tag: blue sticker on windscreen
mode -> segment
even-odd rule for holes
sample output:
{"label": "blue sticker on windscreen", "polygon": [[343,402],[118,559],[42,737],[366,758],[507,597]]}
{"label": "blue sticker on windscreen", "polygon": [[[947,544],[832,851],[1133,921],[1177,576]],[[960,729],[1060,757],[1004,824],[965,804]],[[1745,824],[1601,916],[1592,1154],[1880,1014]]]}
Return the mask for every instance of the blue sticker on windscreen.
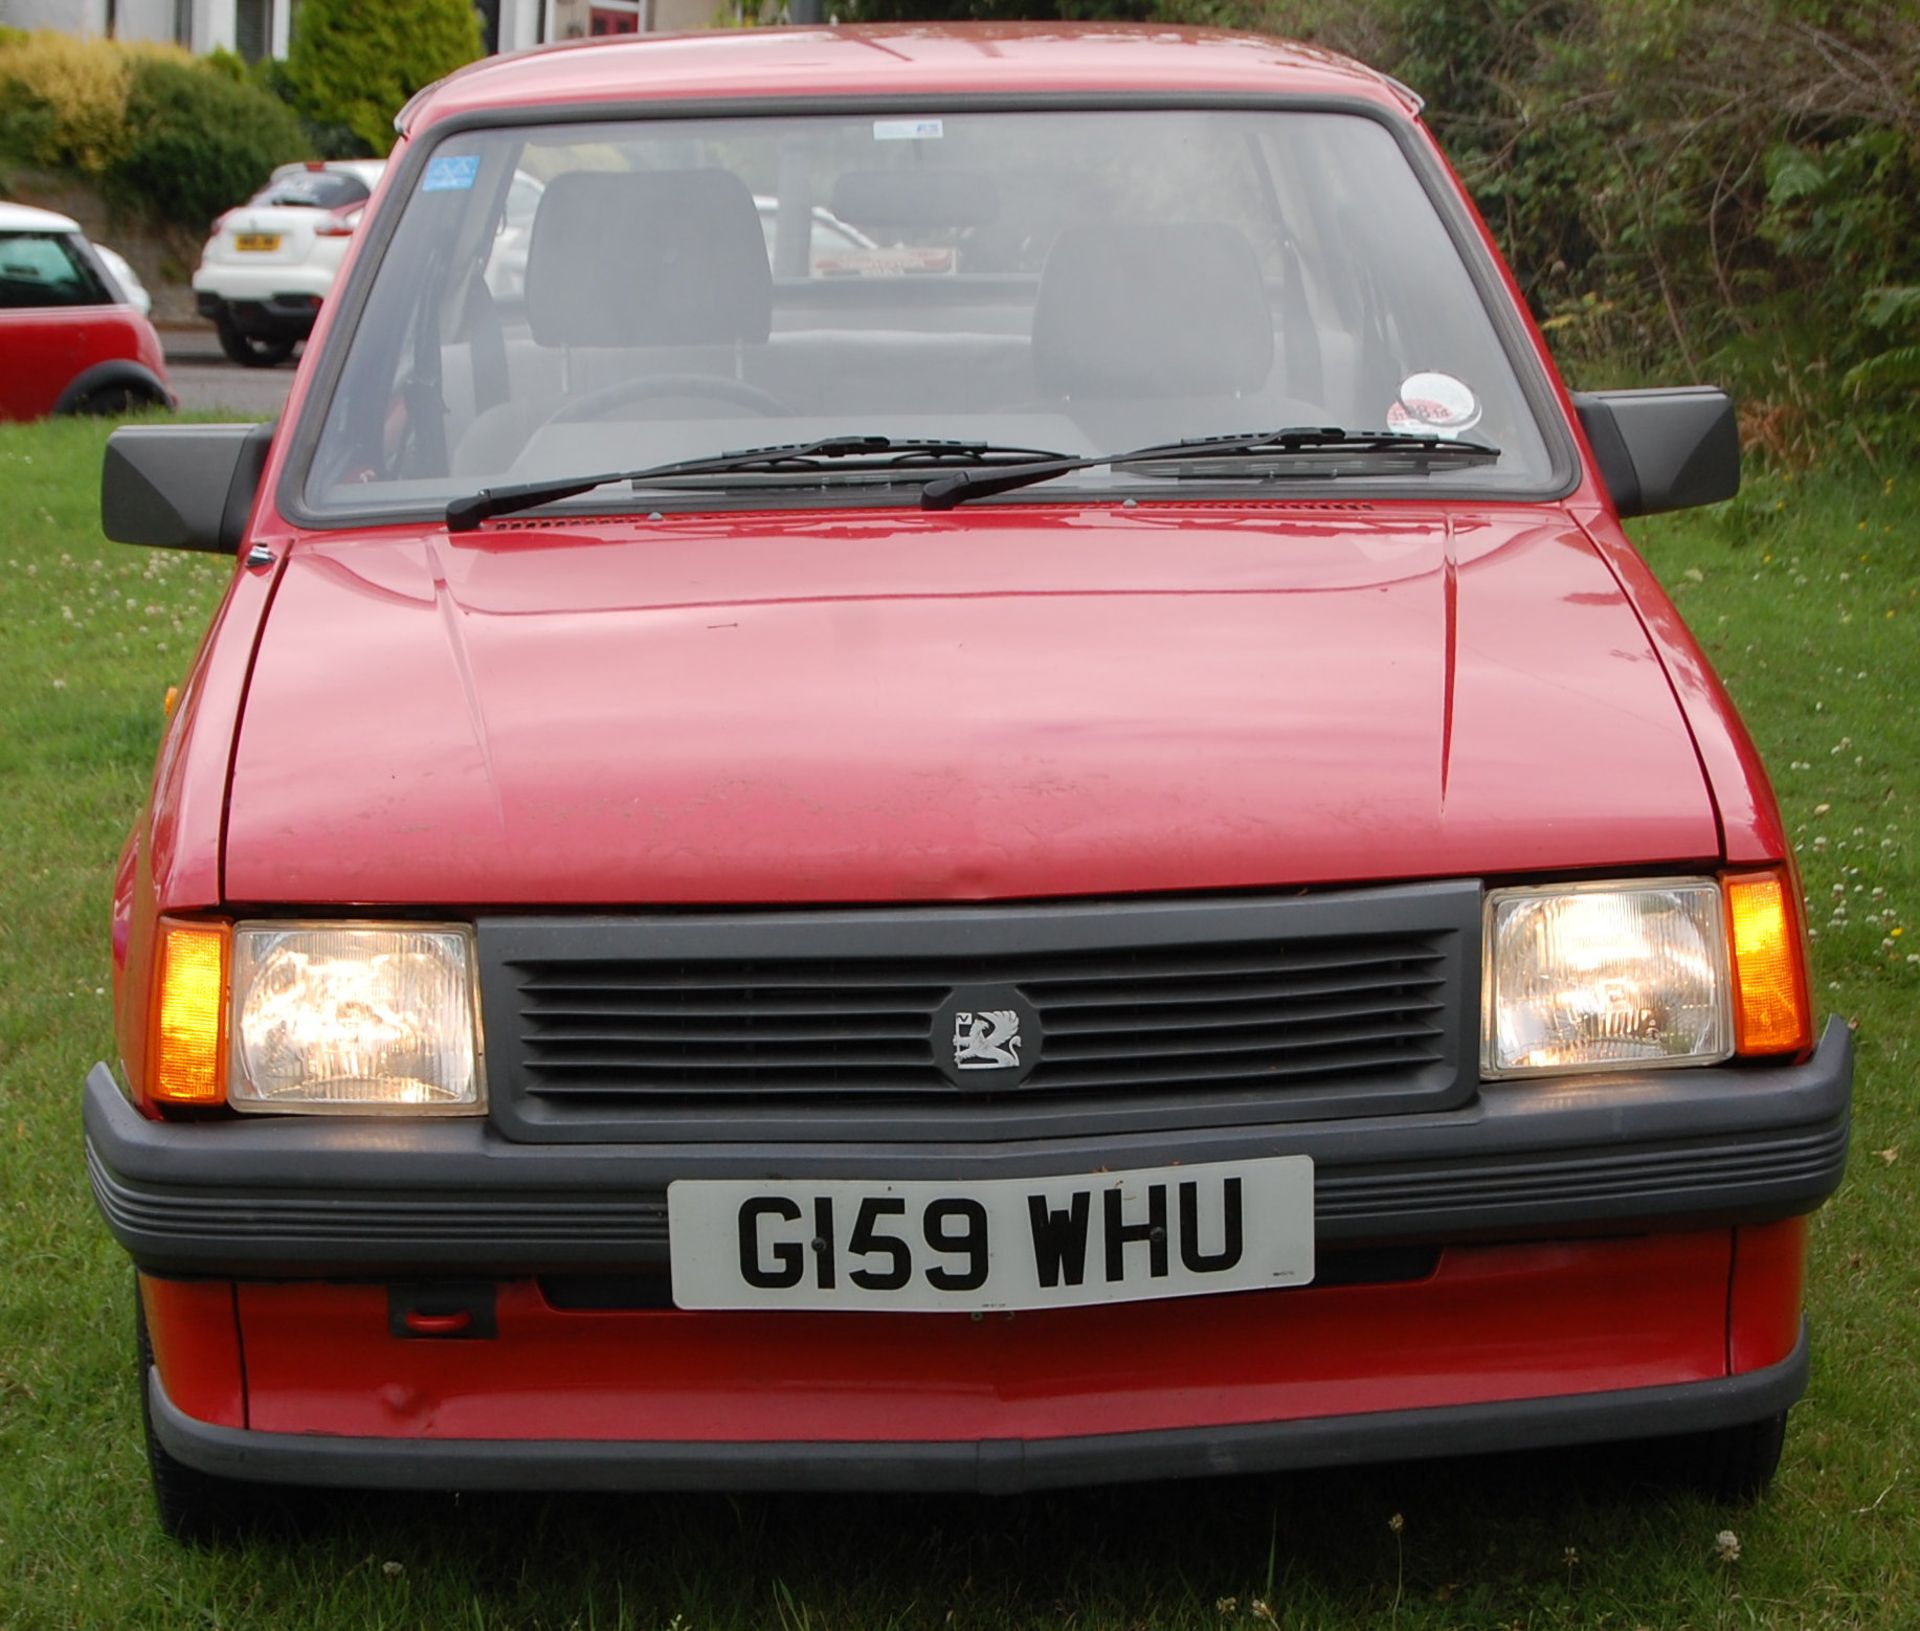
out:
{"label": "blue sticker on windscreen", "polygon": [[477,175],[478,156],[438,156],[429,161],[420,190],[426,192],[457,190],[469,190],[474,186]]}

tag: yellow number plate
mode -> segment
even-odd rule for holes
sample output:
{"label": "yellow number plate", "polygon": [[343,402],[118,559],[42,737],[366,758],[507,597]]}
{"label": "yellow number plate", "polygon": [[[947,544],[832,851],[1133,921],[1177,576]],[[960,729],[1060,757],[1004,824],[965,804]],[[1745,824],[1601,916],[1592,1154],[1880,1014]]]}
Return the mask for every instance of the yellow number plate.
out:
{"label": "yellow number plate", "polygon": [[242,233],[235,236],[235,245],[237,250],[243,252],[270,252],[278,250],[282,240],[280,234],[256,233]]}

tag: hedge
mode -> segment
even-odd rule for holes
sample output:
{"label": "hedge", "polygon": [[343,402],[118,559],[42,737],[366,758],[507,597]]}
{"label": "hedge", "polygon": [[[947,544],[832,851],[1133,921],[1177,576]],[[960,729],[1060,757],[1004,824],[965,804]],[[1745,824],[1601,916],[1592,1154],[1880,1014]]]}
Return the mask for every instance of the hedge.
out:
{"label": "hedge", "polygon": [[74,39],[48,31],[0,36],[0,155],[95,181],[115,206],[196,231],[261,186],[276,165],[301,157],[308,147],[296,114],[269,93],[177,48]]}

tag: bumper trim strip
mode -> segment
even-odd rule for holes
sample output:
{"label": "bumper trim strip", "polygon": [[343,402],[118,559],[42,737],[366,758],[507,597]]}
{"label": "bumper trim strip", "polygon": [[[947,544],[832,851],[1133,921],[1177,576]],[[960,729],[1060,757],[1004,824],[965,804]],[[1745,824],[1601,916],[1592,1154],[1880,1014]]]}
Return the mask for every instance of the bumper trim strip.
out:
{"label": "bumper trim strip", "polygon": [[1555,1397],[1228,1426],[1047,1439],[958,1442],[725,1442],[505,1440],[339,1437],[219,1427],[187,1417],[168,1397],[155,1370],[147,1377],[154,1431],[168,1454],[207,1473],[239,1480],[344,1487],[485,1490],[945,1491],[1011,1495],[1038,1489],[1171,1478],[1216,1476],[1562,1446],[1689,1433],[1758,1420],[1787,1408],[1805,1392],[1809,1345],[1804,1327],[1792,1354],[1772,1367],[1705,1381]]}
{"label": "bumper trim strip", "polygon": [[483,1122],[267,1118],[186,1125],[147,1121],[121,1095],[104,1065],[90,1072],[85,1099],[87,1158],[94,1196],[114,1236],[145,1270],[191,1273],[545,1270],[657,1264],[666,1260],[665,1184],[672,1177],[1005,1177],[1305,1153],[1316,1161],[1316,1237],[1328,1247],[1518,1237],[1555,1230],[1763,1222],[1813,1211],[1840,1183],[1846,1160],[1852,1066],[1850,1034],[1836,1021],[1804,1065],[1655,1072],[1566,1084],[1494,1083],[1458,1111],[1154,1134],[925,1146],[873,1139],[741,1149],[709,1144],[532,1145],[511,1143]]}

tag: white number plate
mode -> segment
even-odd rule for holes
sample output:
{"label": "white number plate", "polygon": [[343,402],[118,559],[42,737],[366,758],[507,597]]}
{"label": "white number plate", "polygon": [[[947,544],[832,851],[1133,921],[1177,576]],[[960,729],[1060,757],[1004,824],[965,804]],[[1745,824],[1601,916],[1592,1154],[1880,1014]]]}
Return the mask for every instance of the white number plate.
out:
{"label": "white number plate", "polygon": [[851,1309],[913,1311],[986,1311],[1068,1306],[1302,1285],[1313,1279],[1313,1165],[1305,1155],[1059,1177],[975,1181],[676,1181],[668,1189],[672,1282],[675,1305],[688,1309]]}

